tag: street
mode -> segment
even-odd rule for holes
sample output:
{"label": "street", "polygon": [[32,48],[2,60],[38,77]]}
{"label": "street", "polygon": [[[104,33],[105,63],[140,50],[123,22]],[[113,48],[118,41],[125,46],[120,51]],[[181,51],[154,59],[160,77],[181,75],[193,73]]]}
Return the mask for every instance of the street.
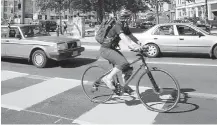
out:
{"label": "street", "polygon": [[[162,124],[217,124],[217,107],[216,109],[217,101],[217,60],[210,59],[208,55],[175,55],[171,54],[158,58],[147,59],[148,65],[161,68],[166,70],[173,74],[177,79],[181,88],[181,99],[177,106],[169,113],[159,113],[150,111],[143,106],[137,97],[137,95],[133,95],[134,99],[129,96],[119,97],[125,99],[112,104],[98,104],[90,102],[83,92],[80,81],[82,74],[89,65],[96,64],[109,68],[110,66],[107,61],[101,58],[97,61],[96,58],[99,54],[97,49],[89,48],[90,44],[86,44],[86,50],[78,57],[64,62],[51,64],[48,68],[39,69],[30,64],[26,60],[18,59],[2,59],[1,66],[2,67],[1,74],[1,112],[2,124],[72,124],[70,123],[79,124]],[[124,52],[129,61],[136,59],[135,53],[131,52]],[[137,80],[133,80],[130,84],[131,86],[135,86]],[[135,69],[140,65],[139,63],[135,65]]]}

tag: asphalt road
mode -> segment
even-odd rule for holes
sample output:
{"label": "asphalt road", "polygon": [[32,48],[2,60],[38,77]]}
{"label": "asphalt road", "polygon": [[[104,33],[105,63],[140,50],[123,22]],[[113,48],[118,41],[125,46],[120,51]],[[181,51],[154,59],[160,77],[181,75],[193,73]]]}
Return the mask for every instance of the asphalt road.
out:
{"label": "asphalt road", "polygon": [[[1,99],[2,97],[1,120],[1,124],[55,124],[88,123],[103,124],[107,123],[126,124],[130,123],[133,124],[171,124],[217,124],[217,107],[217,60],[212,60],[206,55],[173,55],[175,54],[165,55],[161,58],[147,59],[148,65],[165,69],[174,75],[177,79],[181,88],[181,100],[177,107],[169,113],[158,113],[152,112],[143,107],[138,99],[120,103],[110,104],[94,104],[89,101],[84,94],[80,85],[80,81],[82,74],[89,65],[93,64],[97,64],[109,69],[110,66],[107,61],[102,59],[96,60],[98,53],[97,51],[90,51],[86,50],[81,56],[65,62],[55,63],[46,68],[42,69],[36,68],[30,64],[26,60],[14,59],[2,59],[1,64]],[[130,62],[136,58],[135,53],[129,52],[124,52]],[[130,85],[134,86],[137,80],[133,80]],[[135,69],[141,64],[139,63],[135,65]],[[130,99],[130,97],[126,97],[125,98]]]}

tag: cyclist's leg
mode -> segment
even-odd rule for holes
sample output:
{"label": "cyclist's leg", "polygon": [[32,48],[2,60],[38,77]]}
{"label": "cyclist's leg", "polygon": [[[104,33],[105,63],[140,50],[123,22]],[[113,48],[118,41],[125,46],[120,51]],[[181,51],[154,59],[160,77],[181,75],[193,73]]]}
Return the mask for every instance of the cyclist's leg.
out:
{"label": "cyclist's leg", "polygon": [[[103,81],[104,79],[107,83],[108,80],[108,82],[112,80],[113,76],[114,76],[119,72],[123,70],[126,65],[130,65],[129,64],[125,57],[121,53],[117,51],[112,49],[106,48],[101,47],[100,52],[101,50],[101,56],[105,59],[109,61],[113,64],[115,65],[115,66],[109,74],[105,77],[104,77]],[[108,83],[109,84],[112,84],[110,83],[112,82]],[[112,85],[108,85],[110,86]]]}

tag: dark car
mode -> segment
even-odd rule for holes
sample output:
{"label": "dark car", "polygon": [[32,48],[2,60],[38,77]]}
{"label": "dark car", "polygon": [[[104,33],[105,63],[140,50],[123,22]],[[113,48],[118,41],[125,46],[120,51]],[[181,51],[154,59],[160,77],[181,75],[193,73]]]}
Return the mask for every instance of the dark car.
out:
{"label": "dark car", "polygon": [[47,32],[54,31],[55,31],[57,27],[57,23],[54,21],[40,21],[40,24],[43,25],[41,26],[45,28]]}
{"label": "dark car", "polygon": [[151,22],[142,22],[144,23],[140,23],[139,27],[142,29],[148,29],[154,26],[154,25],[156,25]]}
{"label": "dark car", "polygon": [[196,26],[208,32],[210,32],[210,27],[208,25],[202,24],[196,24]]}

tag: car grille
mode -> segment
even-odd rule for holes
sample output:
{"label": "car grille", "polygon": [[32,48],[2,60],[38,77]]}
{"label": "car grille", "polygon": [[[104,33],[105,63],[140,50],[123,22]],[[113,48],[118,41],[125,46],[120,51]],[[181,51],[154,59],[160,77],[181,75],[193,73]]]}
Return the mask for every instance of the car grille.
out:
{"label": "car grille", "polygon": [[68,49],[75,48],[77,47],[77,43],[75,42],[70,43],[72,42],[66,44],[68,44]]}

